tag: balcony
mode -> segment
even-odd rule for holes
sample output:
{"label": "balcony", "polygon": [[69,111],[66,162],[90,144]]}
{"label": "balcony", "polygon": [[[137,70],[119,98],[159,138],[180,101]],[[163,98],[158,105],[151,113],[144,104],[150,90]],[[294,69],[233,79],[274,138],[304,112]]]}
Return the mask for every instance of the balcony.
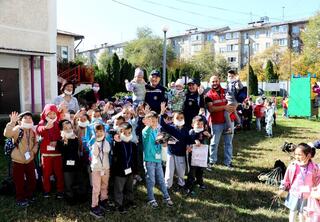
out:
{"label": "balcony", "polygon": [[73,62],[69,62],[67,63],[63,62],[61,63],[57,63],[58,82],[61,83],[64,81],[70,81],[74,83],[75,85],[86,84],[91,84],[94,80],[94,69],[92,66],[88,66],[81,64],[77,64]]}

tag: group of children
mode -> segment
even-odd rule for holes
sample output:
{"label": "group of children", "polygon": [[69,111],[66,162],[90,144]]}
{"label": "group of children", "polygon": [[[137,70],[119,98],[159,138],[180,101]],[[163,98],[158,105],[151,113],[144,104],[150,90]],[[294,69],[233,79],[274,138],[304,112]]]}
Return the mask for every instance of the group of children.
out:
{"label": "group of children", "polygon": [[[106,209],[113,208],[124,214],[130,207],[136,207],[133,188],[135,182],[140,180],[144,173],[146,183],[148,204],[153,208],[158,208],[158,203],[154,196],[153,189],[157,183],[163,195],[163,202],[169,207],[174,206],[168,191],[173,189],[174,173],[178,179],[176,188],[187,194],[191,194],[196,184],[202,189],[206,188],[203,182],[203,168],[191,165],[186,160],[186,154],[190,159],[192,155],[192,148],[203,143],[210,137],[204,116],[196,116],[192,122],[193,130],[187,129],[184,125],[184,116],[182,112],[176,112],[172,115],[168,110],[165,103],[161,104],[161,111],[160,115],[150,110],[149,106],[142,102],[136,107],[129,102],[119,101],[115,102],[107,102],[104,107],[89,110],[81,109],[75,114],[71,114],[62,107],[51,104],[47,104],[42,112],[39,124],[34,126],[31,112],[18,114],[14,111],[10,116],[10,121],[5,128],[4,136],[14,138],[18,146],[13,150],[11,155],[13,163],[13,176],[16,188],[16,195],[17,205],[23,207],[27,206],[35,200],[34,195],[37,176],[42,178],[44,198],[49,198],[53,192],[52,185],[55,184],[56,190],[56,198],[60,199],[64,198],[69,204],[74,204],[85,199],[92,189],[90,214],[98,218],[102,217]],[[33,160],[38,150],[38,142],[40,150],[41,159],[39,176],[35,174],[36,167]],[[175,140],[159,142],[158,137],[164,133],[170,134]],[[166,165],[164,170],[163,149],[167,147]],[[187,167],[189,170],[187,184],[184,179]],[[22,139],[17,141],[21,130],[23,134]],[[112,193],[112,201],[110,201],[108,190]],[[24,179],[27,183],[25,187]]]}
{"label": "group of children", "polygon": [[[23,207],[27,206],[35,200],[34,194],[36,186],[36,179],[41,179],[43,186],[43,196],[48,199],[53,192],[52,183],[57,188],[56,197],[60,199],[65,198],[69,204],[86,201],[87,194],[91,193],[91,201],[90,214],[97,218],[101,218],[106,210],[115,209],[122,213],[127,212],[128,208],[136,208],[133,185],[145,176],[148,205],[156,209],[159,205],[154,195],[154,188],[157,183],[163,197],[163,203],[171,208],[174,204],[170,196],[171,190],[180,191],[189,195],[194,194],[194,187],[197,186],[201,189],[206,189],[203,179],[204,168],[196,165],[192,165],[192,151],[203,145],[209,143],[211,136],[204,111],[200,109],[199,115],[193,117],[191,126],[187,126],[183,112],[183,105],[185,98],[184,84],[181,79],[172,84],[172,89],[167,93],[168,103],[162,102],[160,108],[160,113],[151,110],[148,104],[144,103],[144,97],[146,92],[142,69],[136,69],[134,81],[125,81],[127,89],[134,92],[133,101],[110,101],[101,107],[87,109],[82,108],[76,113],[70,112],[63,104],[59,106],[48,104],[44,107],[39,124],[35,127],[32,113],[26,112],[19,114],[15,112],[11,113],[10,120],[4,131],[4,136],[13,138],[17,147],[12,151],[11,156],[13,164],[13,178],[15,183],[17,205]],[[320,206],[319,167],[310,160],[314,155],[314,149],[305,144],[300,144],[295,151],[296,161],[289,166],[281,189],[290,191],[286,203],[290,210],[290,221],[294,216],[294,212],[304,210],[309,218],[319,218]],[[275,107],[274,102],[258,97],[255,105],[250,98],[243,102],[237,120],[243,127],[250,127],[253,112],[256,118],[257,129],[261,131],[261,121],[265,120],[267,136],[272,137],[272,125],[274,121]],[[242,84],[236,77],[235,73],[231,72],[228,75],[228,91],[226,99],[230,105],[237,103],[236,98],[237,92],[242,89]],[[40,166],[35,165],[34,159],[39,151],[41,156]],[[229,133],[230,127],[226,124],[225,133]],[[198,93],[202,95],[203,89],[199,88]],[[178,182],[174,185],[175,174]],[[37,171],[38,166],[41,170]]]}

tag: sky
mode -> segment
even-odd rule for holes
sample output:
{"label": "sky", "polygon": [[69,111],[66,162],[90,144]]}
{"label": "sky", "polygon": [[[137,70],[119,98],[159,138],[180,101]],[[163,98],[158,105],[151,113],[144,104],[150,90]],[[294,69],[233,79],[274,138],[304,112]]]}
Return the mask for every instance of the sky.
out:
{"label": "sky", "polygon": [[[316,11],[320,11],[320,0],[270,0],[266,1],[256,0],[83,0],[57,0],[57,28],[86,36],[79,47],[80,51],[94,48],[95,46],[99,46],[103,43],[110,45],[132,40],[136,38],[136,28],[146,26],[151,28],[154,34],[159,36],[163,36],[162,27],[168,27],[167,36],[173,36],[185,33],[185,30],[196,27],[200,30],[216,28],[227,26],[233,28],[246,27],[248,22],[260,20],[260,17],[266,16],[270,17],[270,22],[278,22],[306,18],[315,15]],[[136,9],[143,10],[138,12]],[[145,13],[146,12],[151,13],[152,15]]]}

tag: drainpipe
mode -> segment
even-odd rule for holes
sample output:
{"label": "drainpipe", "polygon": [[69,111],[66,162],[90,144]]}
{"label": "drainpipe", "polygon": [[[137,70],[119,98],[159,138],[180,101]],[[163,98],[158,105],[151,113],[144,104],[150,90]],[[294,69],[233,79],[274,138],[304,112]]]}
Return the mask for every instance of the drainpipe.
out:
{"label": "drainpipe", "polygon": [[34,58],[33,54],[30,58],[30,65],[31,81],[31,112],[34,113],[35,111],[35,102],[34,87],[35,87],[34,84]]}
{"label": "drainpipe", "polygon": [[45,90],[44,86],[45,88],[44,83],[44,56],[40,56],[40,67],[41,83],[41,99],[42,109],[44,109],[45,103]]}

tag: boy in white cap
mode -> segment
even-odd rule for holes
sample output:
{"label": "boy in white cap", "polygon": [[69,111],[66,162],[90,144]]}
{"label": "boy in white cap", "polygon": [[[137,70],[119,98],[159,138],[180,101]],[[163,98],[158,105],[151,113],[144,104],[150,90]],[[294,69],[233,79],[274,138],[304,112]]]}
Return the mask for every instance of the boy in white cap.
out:
{"label": "boy in white cap", "polygon": [[139,103],[144,102],[145,97],[146,89],[145,87],[146,83],[144,79],[144,74],[143,70],[139,67],[135,69],[134,79],[130,82],[126,79],[125,82],[126,87],[127,91],[131,91],[133,94],[133,103],[135,107],[137,107]]}
{"label": "boy in white cap", "polygon": [[186,99],[186,96],[184,88],[184,83],[182,79],[178,79],[175,83],[175,88],[170,90],[168,94],[168,104],[170,109],[174,112],[182,112],[183,110],[183,106]]}

